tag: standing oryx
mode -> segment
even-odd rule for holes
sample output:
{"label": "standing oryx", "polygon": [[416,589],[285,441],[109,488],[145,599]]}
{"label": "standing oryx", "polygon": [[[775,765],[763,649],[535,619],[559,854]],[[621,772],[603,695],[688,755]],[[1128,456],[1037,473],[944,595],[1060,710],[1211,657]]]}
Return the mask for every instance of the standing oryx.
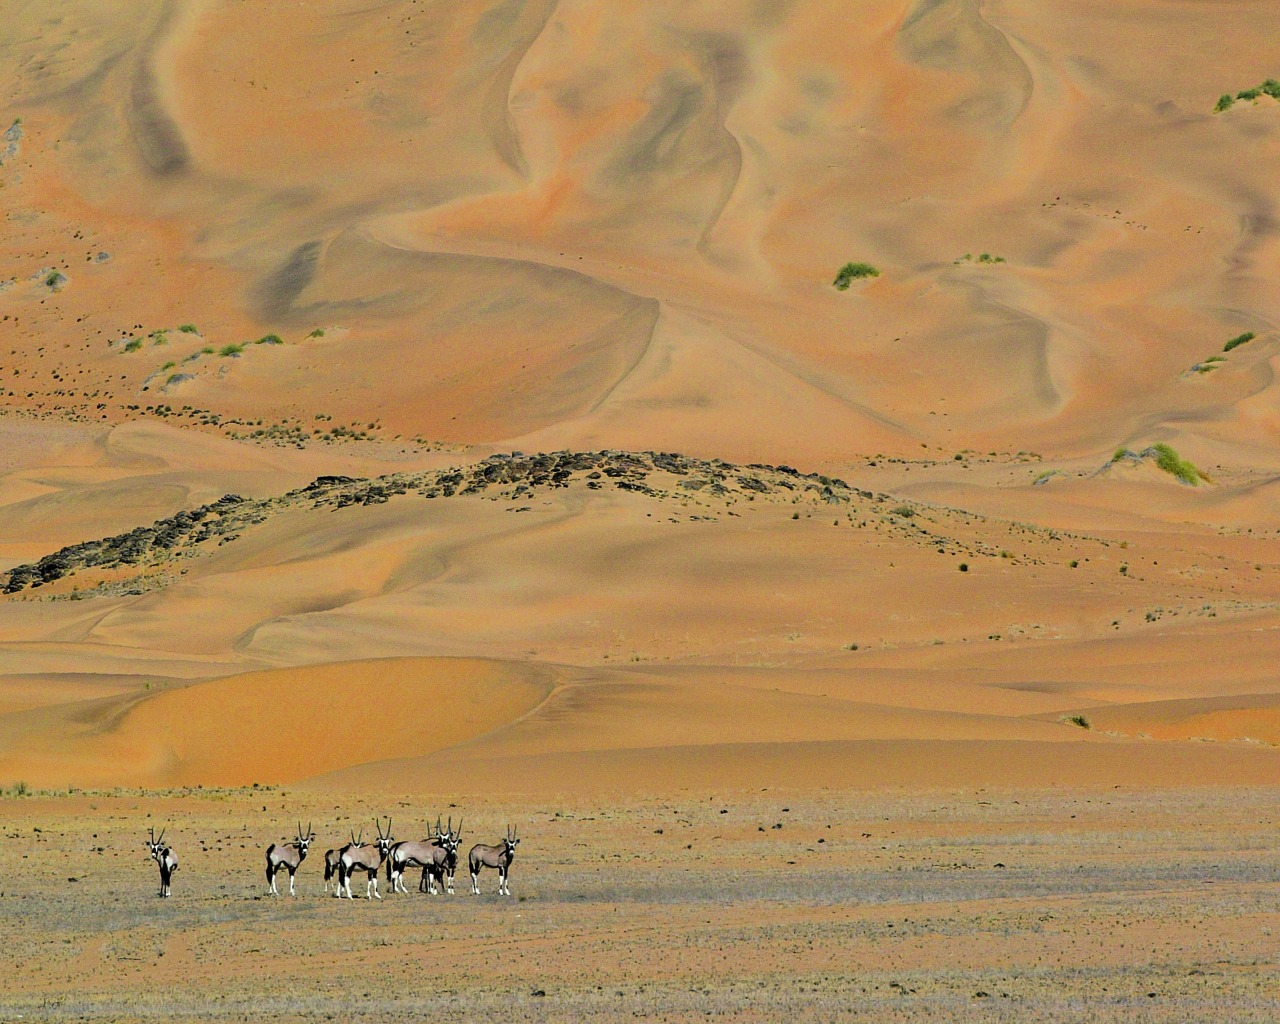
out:
{"label": "standing oryx", "polygon": [[469,866],[472,884],[472,893],[479,896],[478,876],[482,867],[496,868],[499,873],[499,895],[511,896],[508,881],[509,868],[520,840],[510,826],[507,826],[507,836],[499,846],[477,844],[469,851]]}
{"label": "standing oryx", "polygon": [[352,845],[343,850],[339,859],[339,885],[337,895],[352,899],[351,884],[351,875],[357,871],[367,872],[366,898],[382,898],[378,891],[377,874],[390,849],[394,842],[391,832],[391,819],[388,818],[387,832],[383,835],[379,818],[374,820],[379,834],[375,845]]}
{"label": "standing oryx", "polygon": [[[341,855],[354,846],[362,845],[363,830],[361,829],[358,837],[355,830],[350,830],[351,841],[339,848],[325,851],[324,891],[328,893],[331,880],[336,878],[340,879],[340,867]],[[335,896],[341,891],[336,887],[342,884],[338,881],[333,883],[335,887]]]}
{"label": "standing oryx", "polygon": [[291,843],[283,845],[270,844],[266,852],[266,874],[270,895],[278,895],[276,884],[276,876],[281,867],[289,872],[290,895],[295,897],[295,873],[306,856],[311,842],[315,837],[309,822],[307,831],[304,835],[299,820],[296,839]]}
{"label": "standing oryx", "polygon": [[159,838],[155,836],[154,826],[150,830],[150,839],[145,843],[149,848],[151,857],[159,866],[161,884],[158,896],[167,897],[171,896],[170,885],[172,876],[178,867],[178,860],[172,849],[165,845],[163,841],[166,829],[162,829]]}
{"label": "standing oryx", "polygon": [[454,895],[454,878],[458,859],[457,853],[462,833],[462,818],[456,833],[452,829],[451,816],[446,830],[441,832],[438,818],[437,825],[437,834],[434,845],[440,848],[442,855],[438,855],[430,862],[423,864],[422,875],[419,884],[419,890],[436,896],[438,888],[450,895]]}
{"label": "standing oryx", "polygon": [[[423,867],[423,879],[445,876],[450,856],[456,865],[456,851],[461,828],[461,821],[458,833],[453,833],[451,817],[447,829],[442,829],[438,816],[434,838],[417,841],[413,840],[398,842],[390,849],[387,860],[387,877],[392,886],[392,892],[408,893],[403,883],[403,873],[407,868]],[[424,886],[420,885],[419,891],[423,891]],[[434,895],[434,884],[431,890]]]}

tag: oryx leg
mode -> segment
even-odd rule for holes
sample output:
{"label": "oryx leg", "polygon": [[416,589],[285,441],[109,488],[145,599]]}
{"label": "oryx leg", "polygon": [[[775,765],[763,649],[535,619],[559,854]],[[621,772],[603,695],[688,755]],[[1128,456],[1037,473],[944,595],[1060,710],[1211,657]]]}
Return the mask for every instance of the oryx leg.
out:
{"label": "oryx leg", "polygon": [[478,871],[471,871],[472,894],[476,895],[480,895],[480,890],[478,884]]}
{"label": "oryx leg", "polygon": [[378,886],[377,873],[376,870],[369,873],[367,885],[367,892],[366,899],[378,898],[380,901],[382,898],[378,891]]}
{"label": "oryx leg", "polygon": [[289,888],[291,897],[296,897],[295,886],[295,869],[289,869]]}
{"label": "oryx leg", "polygon": [[509,895],[509,891],[507,889],[507,873],[505,869],[499,869],[499,895]]}
{"label": "oryx leg", "polygon": [[273,895],[278,895],[276,887],[275,871],[269,864],[266,870],[266,875],[268,883],[268,894]]}

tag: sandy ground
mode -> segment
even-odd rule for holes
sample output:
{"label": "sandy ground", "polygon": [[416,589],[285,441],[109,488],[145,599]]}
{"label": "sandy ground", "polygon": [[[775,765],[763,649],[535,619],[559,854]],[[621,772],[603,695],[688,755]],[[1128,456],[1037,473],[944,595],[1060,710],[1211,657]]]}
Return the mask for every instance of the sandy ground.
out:
{"label": "sandy ground", "polygon": [[[784,788],[595,803],[467,797],[406,798],[272,789],[143,794],[130,791],[14,801],[6,817],[0,921],[25,939],[11,953],[0,1013],[32,1020],[417,1020],[442,1013],[497,1014],[520,1020],[870,1019],[888,1021],[1271,1021],[1279,1011],[1280,917],[1274,886],[1279,866],[1270,821],[1276,790],[974,790],[913,794],[796,793]],[[477,899],[462,876],[454,896],[404,895],[347,903],[322,894],[320,854],[377,813],[391,813],[395,835],[422,826],[437,810],[466,815],[464,844],[496,838],[513,821],[522,837],[511,871],[512,899],[499,897],[490,872]],[[291,833],[298,816],[317,830],[317,844],[297,875],[297,898],[265,896],[264,846]],[[141,840],[158,823],[180,856],[171,899],[161,900]]]}
{"label": "sandy ground", "polygon": [[[0,993],[11,1014],[123,1018],[419,1016],[441,1005],[540,1019],[707,1016],[1096,1020],[1275,1019],[1273,788],[1280,783],[1280,418],[1277,413],[1280,102],[1267,92],[1214,106],[1280,74],[1271,4],[993,0],[697,0],[422,0],[402,3],[113,0],[61,11],[19,0],[0,28],[0,590],[0,734],[5,926],[42,934]],[[349,822],[468,799],[476,830],[528,824],[525,902],[395,900],[375,909],[318,902],[255,903],[258,847],[300,814],[340,835]],[[409,488],[345,504],[294,496],[217,538],[11,587],[10,570],[234,496],[271,500],[319,478],[470,472],[495,453],[604,449],[722,460],[639,478],[596,472],[470,490]],[[186,859],[174,901],[149,901],[138,837],[148,811],[172,820]],[[782,790],[815,837],[799,856],[767,793]],[[832,287],[845,262],[872,263],[878,274]],[[683,807],[692,846],[661,822]],[[308,956],[279,953],[292,932]]]}

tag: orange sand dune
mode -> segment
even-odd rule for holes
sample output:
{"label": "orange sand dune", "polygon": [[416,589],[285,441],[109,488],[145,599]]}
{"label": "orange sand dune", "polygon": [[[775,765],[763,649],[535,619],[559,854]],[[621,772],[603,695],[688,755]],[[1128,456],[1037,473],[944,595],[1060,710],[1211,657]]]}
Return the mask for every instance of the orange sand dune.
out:
{"label": "orange sand dune", "polygon": [[[650,494],[610,479],[313,508],[309,498],[178,557],[87,570],[0,599],[0,778],[109,784],[394,777],[393,764],[440,750],[491,784],[570,785],[594,765],[609,784],[680,786],[778,776],[837,784],[999,779],[1051,784],[1257,780],[1274,768],[1274,750],[1194,741],[1274,738],[1270,693],[1280,627],[1279,240],[1271,197],[1280,172],[1280,103],[1268,95],[1214,105],[1279,73],[1269,0],[1214,3],[873,0],[855,5],[747,0],[373,5],[353,0],[286,5],[124,0],[51,15],[41,5],[17,4],[0,27],[0,196],[0,571],[221,497],[278,495],[322,475],[364,476],[473,463],[493,452],[615,447],[786,465],[843,478],[861,492],[846,504],[806,492],[730,493],[670,475]],[[1205,472],[1200,487],[1111,454],[1163,442]],[[394,722],[362,688],[344,708],[341,679],[351,677],[416,708]],[[263,678],[317,693],[310,707],[260,693]],[[370,665],[401,657],[411,676],[383,684]],[[847,261],[874,267],[843,290],[833,284]],[[421,690],[438,691],[440,715],[416,711]],[[1057,719],[1080,710],[1099,724],[1086,732]]]}
{"label": "orange sand dune", "polygon": [[1131,735],[1139,734],[1161,739],[1231,741],[1243,741],[1280,746],[1280,693],[1263,693],[1225,697],[1190,699],[1101,708],[1090,713],[1096,728],[1111,730]]}
{"label": "orange sand dune", "polygon": [[[345,0],[314,4],[307,19],[250,5],[207,3],[172,11],[154,0],[132,0],[46,25],[35,7],[14,13],[4,86],[23,133],[4,169],[15,229],[0,253],[13,284],[0,299],[15,318],[16,400],[41,415],[67,408],[86,419],[114,421],[161,403],[183,422],[314,425],[316,414],[394,434],[473,442],[674,447],[725,456],[831,463],[855,453],[962,447],[1103,453],[1139,432],[1181,431],[1196,443],[1274,445],[1277,424],[1270,410],[1280,291],[1266,270],[1280,249],[1267,212],[1280,119],[1270,96],[1214,114],[1216,97],[1273,75],[1257,32],[1268,21],[1266,0],[1183,6],[1124,0],[1104,17],[1092,5],[878,0],[844,13],[812,0],[769,11],[747,0],[495,7],[479,0],[393,12]],[[1245,329],[1259,338],[1206,377],[1186,372]],[[830,281],[847,259],[875,263],[882,275],[839,293]],[[1216,45],[1178,62],[1162,58],[1206,37]],[[51,289],[32,277],[59,267],[70,280]]]}
{"label": "orange sand dune", "polygon": [[0,757],[0,777],[21,777],[38,786],[245,784],[290,782],[338,767],[379,759],[393,751],[402,756],[429,754],[515,719],[542,700],[554,683],[549,671],[474,660],[430,660],[394,659],[240,675],[170,690],[140,699],[110,700],[34,713],[28,719],[39,724],[25,742],[18,740]]}

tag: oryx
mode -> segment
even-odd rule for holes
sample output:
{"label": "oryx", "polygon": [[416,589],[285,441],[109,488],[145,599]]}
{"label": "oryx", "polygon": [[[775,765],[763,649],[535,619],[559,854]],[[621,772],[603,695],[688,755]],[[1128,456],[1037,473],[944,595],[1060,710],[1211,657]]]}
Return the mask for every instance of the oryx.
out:
{"label": "oryx", "polygon": [[507,826],[507,835],[500,845],[477,844],[469,851],[469,866],[471,877],[473,894],[479,895],[478,877],[481,869],[485,867],[498,869],[499,875],[499,895],[511,896],[508,881],[509,868],[520,840],[511,826]]}
{"label": "oryx", "polygon": [[166,829],[162,828],[160,836],[156,837],[154,827],[150,827],[150,839],[144,843],[149,847],[151,857],[159,866],[161,884],[158,896],[167,897],[171,896],[170,885],[172,876],[178,867],[178,860],[172,849],[165,845],[163,841]]}
{"label": "oryx", "polygon": [[311,841],[315,838],[310,823],[305,835],[299,820],[296,839],[292,842],[284,845],[271,844],[266,851],[266,874],[270,895],[278,895],[276,884],[276,875],[281,868],[289,872],[290,896],[295,896],[295,873],[306,856]]}
{"label": "oryx", "polygon": [[351,875],[357,871],[367,872],[366,898],[382,898],[378,891],[377,874],[390,849],[394,842],[391,832],[391,820],[389,817],[387,831],[384,836],[379,819],[374,819],[379,834],[375,845],[355,845],[344,848],[339,859],[339,885],[337,895],[352,899],[351,884]]}
{"label": "oryx", "polygon": [[429,862],[423,864],[422,874],[419,884],[419,890],[436,896],[438,888],[450,895],[454,895],[454,879],[458,858],[457,853],[462,833],[462,818],[456,832],[452,830],[451,816],[447,828],[442,832],[437,821],[437,836],[433,844],[441,849],[442,856],[438,855]]}
{"label": "oryx", "polygon": [[[423,867],[423,879],[444,875],[451,854],[456,864],[457,837],[452,830],[451,816],[447,830],[442,828],[438,817],[434,837],[418,841],[410,840],[397,843],[390,849],[387,860],[387,877],[392,886],[392,892],[408,893],[403,883],[403,873],[409,867]],[[419,891],[423,891],[425,886],[419,885]]]}
{"label": "oryx", "polygon": [[[325,852],[324,892],[328,893],[331,880],[340,877],[340,861],[341,855],[353,846],[358,846],[362,844],[363,829],[361,829],[358,838],[354,828],[350,832],[350,842],[336,849],[331,849]],[[339,882],[334,882],[336,895]]]}

